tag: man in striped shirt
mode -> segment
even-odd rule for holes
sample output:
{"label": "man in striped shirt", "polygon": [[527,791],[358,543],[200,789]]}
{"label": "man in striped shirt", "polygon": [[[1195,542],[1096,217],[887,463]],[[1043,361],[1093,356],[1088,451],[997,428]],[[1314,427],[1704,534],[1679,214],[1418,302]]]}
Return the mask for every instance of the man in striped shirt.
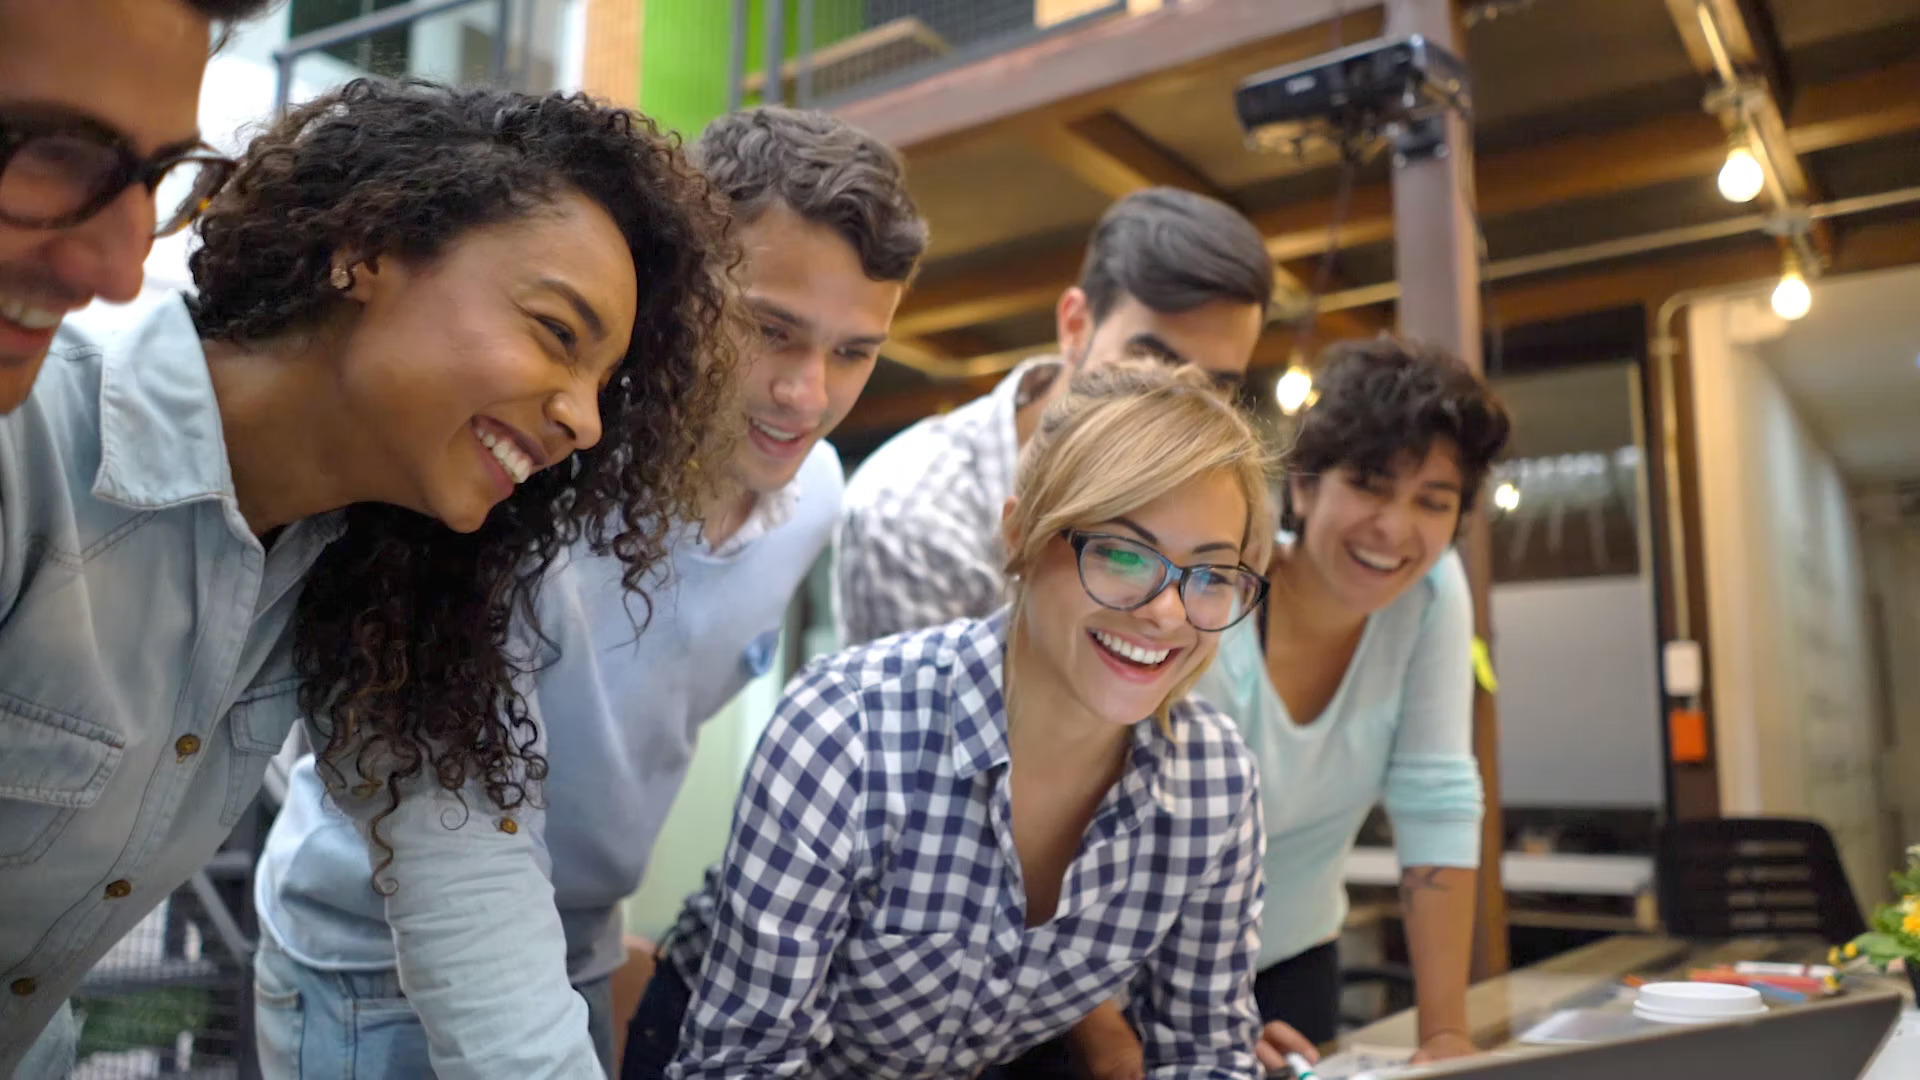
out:
{"label": "man in striped shirt", "polygon": [[989,394],[952,412],[923,420],[897,435],[868,457],[849,482],[835,543],[835,608],[841,643],[848,646],[966,616],[986,616],[1004,603],[999,537],[1002,507],[1012,492],[1016,459],[1043,411],[1066,386],[1068,373],[1121,356],[1144,355],[1200,367],[1229,389],[1241,381],[1261,332],[1273,286],[1273,264],[1256,229],[1238,212],[1214,199],[1171,188],[1152,188],[1126,197],[1109,208],[1092,233],[1079,281],[1064,291],[1055,308],[1059,354],[1032,359],[1018,367]]}

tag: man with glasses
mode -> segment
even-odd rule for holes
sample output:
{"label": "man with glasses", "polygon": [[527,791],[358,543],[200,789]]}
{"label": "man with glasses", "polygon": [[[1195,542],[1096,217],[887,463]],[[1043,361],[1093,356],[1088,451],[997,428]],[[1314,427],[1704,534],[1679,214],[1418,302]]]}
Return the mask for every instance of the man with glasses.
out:
{"label": "man with glasses", "polygon": [[1172,188],[1152,188],[1128,196],[1111,206],[1092,232],[1079,282],[1065,291],[1055,306],[1059,355],[1034,359],[1018,367],[988,395],[950,413],[920,421],[876,450],[850,479],[837,537],[835,559],[836,622],[843,646],[993,611],[1004,602],[1000,529],[1002,508],[1012,491],[1017,456],[1049,404],[1065,390],[1070,372],[1125,356],[1144,356],[1206,369],[1225,390],[1238,389],[1262,329],[1274,282],[1274,265],[1257,230],[1240,213],[1213,199]]}
{"label": "man with glasses", "polygon": [[96,299],[125,303],[138,295],[144,261],[155,238],[186,227],[233,166],[203,145],[197,127],[199,91],[211,49],[222,25],[259,13],[269,0],[0,0],[0,414],[10,413],[26,399],[62,318]]}

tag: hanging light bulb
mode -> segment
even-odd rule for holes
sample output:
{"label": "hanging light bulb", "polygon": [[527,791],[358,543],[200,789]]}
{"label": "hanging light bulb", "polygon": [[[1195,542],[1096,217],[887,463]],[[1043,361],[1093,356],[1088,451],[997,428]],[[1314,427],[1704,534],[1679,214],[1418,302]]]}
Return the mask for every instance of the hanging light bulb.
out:
{"label": "hanging light bulb", "polygon": [[1735,203],[1744,203],[1755,199],[1764,187],[1765,175],[1760,162],[1741,138],[1736,137],[1717,176],[1717,187],[1724,198]]}
{"label": "hanging light bulb", "polygon": [[1493,493],[1493,503],[1504,512],[1511,513],[1520,505],[1520,492],[1517,486],[1510,481],[1500,483]]}
{"label": "hanging light bulb", "polygon": [[1296,363],[1288,368],[1276,383],[1275,398],[1282,412],[1290,416],[1296,414],[1307,402],[1313,391],[1312,376],[1304,367]]}
{"label": "hanging light bulb", "polygon": [[1797,320],[1809,313],[1812,298],[1810,288],[1805,280],[1797,254],[1790,247],[1787,252],[1782,276],[1771,295],[1770,301],[1772,309],[1777,315],[1786,320]]}

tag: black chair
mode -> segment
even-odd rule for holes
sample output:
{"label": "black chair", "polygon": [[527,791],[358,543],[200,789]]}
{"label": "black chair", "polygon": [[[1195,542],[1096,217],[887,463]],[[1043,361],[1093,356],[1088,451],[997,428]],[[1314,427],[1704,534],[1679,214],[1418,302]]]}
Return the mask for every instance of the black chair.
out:
{"label": "black chair", "polygon": [[1817,935],[1831,945],[1847,941],[1867,929],[1830,833],[1818,822],[1781,818],[1675,820],[1662,826],[1657,847],[1656,877],[1659,905],[1667,933],[1678,938],[1716,940],[1745,936]]}

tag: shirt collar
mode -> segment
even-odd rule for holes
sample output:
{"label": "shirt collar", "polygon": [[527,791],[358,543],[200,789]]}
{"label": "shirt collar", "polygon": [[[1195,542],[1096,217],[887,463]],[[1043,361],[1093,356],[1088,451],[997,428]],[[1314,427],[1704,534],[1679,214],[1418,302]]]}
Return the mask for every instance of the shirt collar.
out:
{"label": "shirt collar", "polygon": [[986,478],[990,484],[989,499],[997,520],[1000,505],[1013,493],[1020,450],[1016,422],[1022,387],[1028,375],[1041,367],[1060,367],[1063,362],[1058,356],[1040,356],[1023,362],[998,384],[991,393],[987,437],[994,441],[996,452],[988,456],[993,464],[993,475]]}
{"label": "shirt collar", "polygon": [[697,544],[710,558],[733,558],[759,538],[785,525],[795,514],[802,493],[800,477],[796,474],[793,480],[775,492],[757,496],[746,518],[735,532],[719,545],[709,548],[696,525]]}
{"label": "shirt collar", "polygon": [[[1004,686],[1009,609],[1004,608],[987,618],[970,624],[949,649],[949,713],[953,739],[950,753],[956,776],[963,780],[1009,763]],[[1177,737],[1183,720],[1177,708],[1170,723],[1177,736],[1171,739],[1152,718],[1133,725],[1128,765],[1119,778],[1115,797],[1105,804],[1110,810],[1097,814],[1092,826],[1110,837],[1132,829],[1154,808],[1171,814],[1176,808],[1169,772],[1179,749]]]}
{"label": "shirt collar", "polygon": [[97,497],[132,508],[156,509],[208,498],[235,498],[221,419],[203,348],[182,297],[171,297],[101,348],[100,430],[101,462],[92,490]]}
{"label": "shirt collar", "polygon": [[950,665],[949,714],[953,737],[951,754],[956,776],[963,780],[1009,762],[1004,691],[1004,667],[1008,613],[1004,608],[989,617],[970,623],[943,659]]}

